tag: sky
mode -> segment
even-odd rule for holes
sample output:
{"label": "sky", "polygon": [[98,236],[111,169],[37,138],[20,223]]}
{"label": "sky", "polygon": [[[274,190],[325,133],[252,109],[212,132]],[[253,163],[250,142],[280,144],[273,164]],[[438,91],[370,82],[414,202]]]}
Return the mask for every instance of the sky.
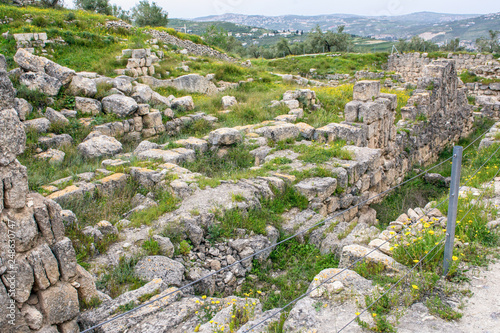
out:
{"label": "sky", "polygon": [[[414,0],[359,0],[355,1],[321,0],[154,0],[157,4],[165,9],[171,18],[191,18],[228,13],[275,16],[288,14],[305,15],[316,15],[342,13],[374,16],[383,15],[400,15],[423,11],[458,14],[480,14],[500,12],[500,1],[496,0]],[[111,0],[110,2],[118,5],[125,9],[130,9],[140,0]]]}

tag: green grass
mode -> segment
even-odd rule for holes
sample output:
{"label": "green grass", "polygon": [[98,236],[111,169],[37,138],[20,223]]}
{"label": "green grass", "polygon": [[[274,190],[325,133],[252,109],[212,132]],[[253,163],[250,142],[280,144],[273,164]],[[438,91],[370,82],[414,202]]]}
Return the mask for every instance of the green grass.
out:
{"label": "green grass", "polygon": [[210,150],[204,153],[198,152],[195,160],[191,162],[186,162],[182,163],[182,167],[186,168],[192,172],[200,173],[207,177],[219,179],[229,179],[236,173],[240,173],[244,169],[250,168],[254,163],[254,157],[249,152],[250,150],[244,145],[240,144],[228,149],[228,154],[222,157],[218,157],[216,152]]}
{"label": "green grass", "polygon": [[105,290],[113,299],[125,292],[137,289],[145,285],[147,283],[135,275],[134,269],[139,259],[138,257],[130,258],[121,257],[119,261],[118,265],[104,273],[101,276],[96,282],[96,286],[101,290]]}
{"label": "green grass", "polygon": [[462,314],[456,311],[449,305],[444,303],[439,297],[435,296],[428,299],[425,303],[429,310],[429,313],[437,316],[448,321],[457,320],[461,318]]}
{"label": "green grass", "polygon": [[475,83],[477,82],[482,84],[485,85],[496,82],[500,82],[500,79],[490,78],[485,78],[477,75],[469,71],[463,71],[459,76],[461,80],[465,83]]}
{"label": "green grass", "polygon": [[312,89],[316,92],[317,98],[322,106],[319,110],[309,111],[304,118],[304,122],[316,128],[324,126],[330,123],[339,123],[344,120],[343,115],[345,104],[352,100],[353,92],[353,84],[346,84],[335,87],[321,87]]}
{"label": "green grass", "polygon": [[[263,292],[259,297],[264,310],[282,307],[296,297],[304,293],[315,276],[324,269],[338,267],[338,259],[332,254],[321,255],[320,251],[313,245],[300,243],[294,239],[275,247],[277,248],[269,255],[270,263],[261,264],[255,259],[250,273],[257,276],[257,281],[251,281],[247,279],[243,284],[241,294],[248,293],[257,290]],[[281,272],[276,277],[273,277],[273,272]]]}
{"label": "green grass", "polygon": [[166,190],[155,190],[155,198],[158,203],[158,205],[150,207],[144,210],[133,213],[129,218],[132,223],[132,226],[139,227],[143,225],[148,225],[152,223],[152,221],[156,220],[162,215],[167,212],[173,211],[177,208],[178,204],[178,200],[173,194]]}
{"label": "green grass", "polygon": [[297,74],[303,76],[308,75],[310,68],[315,68],[318,75],[342,73],[354,75],[356,71],[361,70],[382,71],[382,65],[386,63],[388,54],[384,53],[357,54],[353,53],[347,53],[337,57],[330,57],[326,55],[308,56],[303,57],[295,56],[289,56],[285,58],[266,60],[252,60],[254,66],[270,71],[289,74]]}
{"label": "green grass", "polygon": [[346,143],[342,140],[338,140],[326,144],[314,143],[310,145],[295,145],[291,147],[294,151],[300,154],[299,159],[305,162],[310,163],[323,163],[328,161],[334,158],[338,158],[344,160],[352,160],[353,156],[350,152],[344,149]]}
{"label": "green grass", "polygon": [[266,225],[272,225],[280,230],[283,221],[282,214],[295,206],[301,210],[307,209],[308,204],[308,200],[291,186],[287,186],[282,193],[275,189],[273,198],[268,199],[264,198],[261,199],[261,208],[254,208],[244,211],[237,209],[231,209],[216,217],[219,223],[215,224],[208,228],[208,239],[212,242],[217,240],[222,237],[227,238],[236,236],[235,230],[239,227],[258,234],[266,234]]}
{"label": "green grass", "polygon": [[116,236],[106,238],[102,241],[95,244],[93,239],[84,235],[81,230],[87,226],[93,226],[104,219],[114,224],[123,218],[123,214],[132,209],[131,200],[136,193],[140,192],[139,185],[129,179],[126,187],[108,196],[98,192],[86,194],[82,199],[78,198],[61,202],[62,209],[68,209],[74,212],[78,218],[78,225],[74,225],[66,228],[66,235],[72,240],[79,263],[84,262],[95,254],[94,248],[100,253],[104,253],[107,248],[112,242],[116,241]]}

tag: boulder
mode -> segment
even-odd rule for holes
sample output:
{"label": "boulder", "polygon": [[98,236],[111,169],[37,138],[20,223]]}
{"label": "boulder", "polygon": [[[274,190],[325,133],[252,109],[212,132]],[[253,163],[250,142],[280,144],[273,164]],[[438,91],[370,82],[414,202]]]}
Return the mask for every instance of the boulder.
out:
{"label": "boulder", "polygon": [[292,138],[293,139],[297,137],[300,133],[298,127],[293,124],[287,123],[284,123],[271,126],[266,126],[259,128],[255,131],[256,133],[274,141],[280,141]]}
{"label": "boulder", "polygon": [[95,82],[91,79],[84,77],[85,76],[76,75],[72,79],[70,84],[68,88],[69,93],[75,96],[93,97],[97,92],[97,86]]}
{"label": "boulder", "polygon": [[195,138],[197,137],[190,137],[187,139],[182,139],[175,141],[175,143],[189,149],[196,150],[203,152],[207,151],[208,149],[208,144],[206,140]]}
{"label": "boulder", "polygon": [[124,76],[120,76],[118,77],[117,77],[111,81],[113,87],[126,94],[126,95],[130,95],[133,91],[133,87],[129,77]]}
{"label": "boulder", "polygon": [[52,77],[56,78],[58,80],[64,85],[66,85],[71,82],[75,74],[75,71],[66,67],[60,65],[52,61],[48,60],[46,65],[45,66],[45,73]]}
{"label": "boulder", "polygon": [[49,324],[59,324],[70,320],[76,317],[79,312],[79,307],[78,294],[75,288],[73,288],[69,283],[60,282],[59,283],[45,290],[38,292],[39,305],[46,319]]}
{"label": "boulder", "polygon": [[58,164],[63,162],[64,161],[65,153],[59,150],[54,149],[50,148],[45,152],[35,155],[36,158],[44,160],[48,160],[50,164]]}
{"label": "boulder", "polygon": [[354,244],[346,246],[342,249],[342,253],[339,265],[339,268],[343,268],[348,267],[352,264],[363,257],[363,262],[367,262],[381,265],[387,272],[392,273],[398,273],[405,270],[405,266],[404,266],[396,261],[391,257],[377,250],[373,251],[372,249],[357,245]]}
{"label": "boulder", "polygon": [[155,149],[151,149],[138,153],[137,156],[140,160],[162,160],[166,163],[180,163],[184,161],[193,161],[195,158],[195,151],[190,149],[180,148],[169,150]]}
{"label": "boulder", "polygon": [[0,54],[0,70],[7,71],[7,64],[5,56],[2,54]]}
{"label": "boulder", "polygon": [[102,105],[100,101],[91,98],[81,97],[77,96],[76,98],[75,96],[75,109],[83,114],[93,115],[97,115],[98,114],[102,111]]}
{"label": "boulder", "polygon": [[371,81],[365,80],[363,81],[359,81],[354,85],[353,92],[353,100],[358,100],[366,102],[378,97],[380,92],[380,81]]}
{"label": "boulder", "polygon": [[121,95],[114,94],[106,97],[102,99],[102,103],[103,109],[105,113],[112,113],[118,116],[123,118],[128,116],[132,114],[137,110],[138,106],[137,102],[133,98]]}
{"label": "boulder", "polygon": [[52,133],[51,133],[47,136],[45,136],[39,137],[38,142],[43,148],[58,148],[64,146],[68,146],[72,145],[73,141],[73,138],[68,134],[64,134],[56,135]]}
{"label": "boulder", "polygon": [[138,154],[138,153],[152,149],[156,149],[160,146],[156,143],[151,142],[146,140],[144,140],[138,145],[134,151],[134,154]]}
{"label": "boulder", "polygon": [[15,106],[15,98],[16,92],[13,87],[12,83],[8,76],[6,72],[0,69],[0,110],[11,108]]}
{"label": "boulder", "polygon": [[32,129],[38,132],[39,133],[43,133],[47,132],[50,126],[50,122],[47,118],[41,117],[43,118],[38,118],[30,120],[23,122],[23,124],[26,129]]}
{"label": "boulder", "polygon": [[161,252],[164,255],[168,257],[172,257],[174,254],[174,250],[175,250],[174,246],[169,238],[158,235],[154,235],[153,238],[158,244]]}
{"label": "boulder", "polygon": [[62,84],[60,81],[42,72],[38,73],[34,72],[28,72],[23,74],[19,78],[19,82],[27,86],[31,90],[38,90],[43,93],[50,96],[56,96],[61,88]]}
{"label": "boulder", "polygon": [[171,103],[171,107],[174,109],[182,109],[185,111],[189,111],[194,109],[194,102],[191,96],[183,96],[185,97],[175,98]]}
{"label": "boulder", "polygon": [[49,107],[47,107],[44,116],[52,123],[56,123],[60,124],[65,125],[69,124],[69,120],[63,115],[59,112]]}
{"label": "boulder", "polygon": [[15,98],[14,103],[14,107],[18,114],[19,118],[21,121],[25,121],[27,117],[32,112],[33,108],[33,106],[28,102],[24,99],[20,98]]}
{"label": "boulder", "polygon": [[122,150],[122,144],[117,140],[115,138],[104,135],[99,132],[94,131],[88,135],[86,139],[77,147],[79,151],[84,157],[89,158],[94,158],[104,156],[111,156],[120,153]]}
{"label": "boulder", "polygon": [[327,177],[318,177],[306,179],[293,186],[310,201],[316,198],[323,200],[327,198],[332,195],[335,191],[337,186],[337,181],[335,178]]}
{"label": "boulder", "polygon": [[14,109],[8,109],[0,111],[0,166],[6,166],[16,159],[16,156],[21,154],[24,152],[26,141],[26,136],[23,125],[18,118],[17,113]]}
{"label": "boulder", "polygon": [[159,278],[162,279],[165,284],[181,287],[185,269],[182,264],[165,256],[148,256],[141,259],[136,265],[134,270],[137,276],[147,281]]}
{"label": "boulder", "polygon": [[225,110],[237,104],[237,101],[235,97],[231,96],[223,96],[222,99],[222,106],[224,110]]}
{"label": "boulder", "polygon": [[208,142],[212,145],[231,145],[242,141],[242,137],[241,133],[237,130],[232,128],[220,128],[209,133]]}
{"label": "boulder", "polygon": [[141,103],[141,104],[150,102],[153,94],[154,92],[148,85],[142,84],[138,84],[134,87],[133,91],[134,91],[132,95],[131,96],[137,103]]}
{"label": "boulder", "polygon": [[14,61],[24,70],[30,72],[34,72],[45,73],[45,67],[49,61],[49,60],[43,57],[39,57],[29,52],[25,49],[19,48],[16,53],[14,57]]}
{"label": "boulder", "polygon": [[53,252],[56,257],[59,264],[59,270],[61,274],[61,279],[64,281],[69,281],[77,275],[76,267],[77,265],[76,258],[76,254],[74,248],[70,239],[65,237],[56,243],[51,247]]}

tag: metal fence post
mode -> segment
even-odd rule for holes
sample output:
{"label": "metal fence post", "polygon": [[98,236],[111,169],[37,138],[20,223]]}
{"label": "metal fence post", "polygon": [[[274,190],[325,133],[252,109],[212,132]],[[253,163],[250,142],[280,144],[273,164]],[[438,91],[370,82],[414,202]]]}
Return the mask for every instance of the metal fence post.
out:
{"label": "metal fence post", "polygon": [[450,192],[448,210],[445,244],[444,252],[443,273],[445,277],[448,273],[453,253],[455,233],[457,214],[458,199],[459,193],[461,170],[463,147],[459,146],[455,146],[453,150],[452,170],[451,177]]}

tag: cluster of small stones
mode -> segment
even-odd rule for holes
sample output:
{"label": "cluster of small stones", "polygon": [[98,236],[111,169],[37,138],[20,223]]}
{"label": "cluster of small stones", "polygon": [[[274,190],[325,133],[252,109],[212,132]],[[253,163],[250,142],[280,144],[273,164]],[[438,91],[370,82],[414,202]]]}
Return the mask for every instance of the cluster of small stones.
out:
{"label": "cluster of small stones", "polygon": [[16,103],[15,98],[16,93],[8,76],[3,62],[0,72],[0,235],[0,332],[69,332],[73,333],[80,332],[77,323],[80,300],[90,301],[91,297],[99,297],[92,277],[76,261],[76,255],[70,239],[65,236],[64,215],[57,203],[36,193],[29,193],[28,184],[27,169],[19,163],[16,157],[24,152],[26,141],[25,130],[14,107]]}

